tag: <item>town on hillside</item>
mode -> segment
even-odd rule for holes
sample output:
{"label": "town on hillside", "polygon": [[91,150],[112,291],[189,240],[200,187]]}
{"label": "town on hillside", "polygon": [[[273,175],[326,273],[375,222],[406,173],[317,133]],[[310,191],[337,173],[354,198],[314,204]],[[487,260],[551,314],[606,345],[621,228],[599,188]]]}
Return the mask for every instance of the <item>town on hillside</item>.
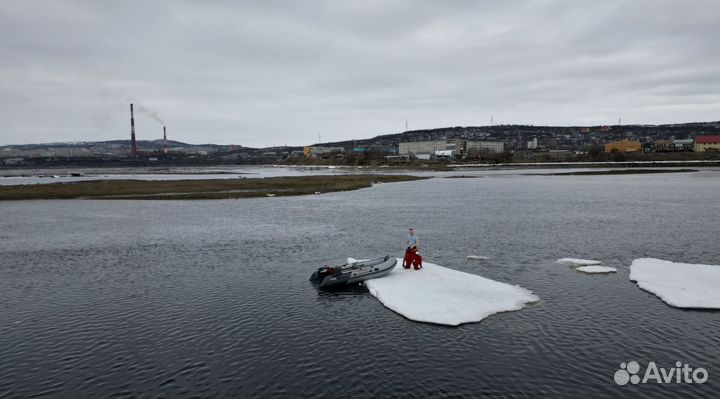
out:
{"label": "town on hillside", "polygon": [[305,146],[287,146],[263,148],[251,148],[240,145],[190,144],[162,139],[143,141],[118,140],[101,142],[82,142],[12,145],[0,147],[0,166],[13,167],[60,165],[99,166],[145,166],[159,164],[200,165],[235,164],[406,164],[416,162],[465,162],[508,163],[658,160],[720,160],[720,122],[704,122],[667,125],[628,125],[577,127],[547,127],[527,125],[499,125],[475,127],[455,127],[409,131],[363,139],[313,144]]}

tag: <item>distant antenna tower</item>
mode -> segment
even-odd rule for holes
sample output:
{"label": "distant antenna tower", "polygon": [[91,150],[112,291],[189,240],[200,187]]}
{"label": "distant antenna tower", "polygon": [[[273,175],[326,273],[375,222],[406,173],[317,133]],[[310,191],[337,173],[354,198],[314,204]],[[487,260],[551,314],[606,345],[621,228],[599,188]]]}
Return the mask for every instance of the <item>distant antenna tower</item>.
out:
{"label": "distant antenna tower", "polygon": [[622,123],[622,119],[620,116],[618,119],[618,125],[621,125]]}
{"label": "distant antenna tower", "polygon": [[405,125],[405,131],[408,131],[408,121],[406,118]]}
{"label": "distant antenna tower", "polygon": [[491,121],[490,125],[493,126],[494,124],[494,117],[492,113],[491,115],[491,119],[490,123]]}
{"label": "distant antenna tower", "polygon": [[318,133],[318,144],[322,142],[321,139],[321,135],[322,134]]}

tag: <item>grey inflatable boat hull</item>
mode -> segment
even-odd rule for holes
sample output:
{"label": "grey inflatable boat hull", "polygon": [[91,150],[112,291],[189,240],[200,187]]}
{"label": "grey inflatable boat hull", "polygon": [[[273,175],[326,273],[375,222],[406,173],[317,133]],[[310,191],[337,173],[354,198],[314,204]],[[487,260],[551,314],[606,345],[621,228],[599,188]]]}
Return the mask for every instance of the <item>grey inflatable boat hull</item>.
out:
{"label": "grey inflatable boat hull", "polygon": [[309,280],[318,283],[320,288],[331,288],[360,282],[369,279],[381,277],[390,273],[397,264],[397,258],[388,255],[383,257],[369,260],[355,262],[333,267],[322,267],[312,274]]}

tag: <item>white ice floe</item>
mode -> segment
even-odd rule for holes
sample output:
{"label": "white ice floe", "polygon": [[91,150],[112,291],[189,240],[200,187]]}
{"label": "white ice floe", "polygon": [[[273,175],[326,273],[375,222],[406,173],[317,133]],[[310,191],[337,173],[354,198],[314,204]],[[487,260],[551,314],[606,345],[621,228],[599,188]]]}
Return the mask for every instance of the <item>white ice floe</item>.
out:
{"label": "white ice floe", "polygon": [[467,259],[478,260],[486,260],[491,259],[487,256],[469,255],[468,254]]}
{"label": "white ice floe", "polygon": [[629,279],[636,282],[639,287],[656,295],[669,305],[682,308],[703,308],[720,309],[720,266],[712,265],[678,263],[650,258],[640,258],[633,261],[631,265]]}
{"label": "white ice floe", "polygon": [[576,270],[582,272],[586,273],[593,274],[612,273],[617,272],[617,268],[602,266],[591,265],[589,266],[583,266],[576,268]]}
{"label": "white ice floe", "polygon": [[602,263],[601,261],[590,260],[571,258],[561,258],[555,262],[560,263],[572,266],[581,266],[598,265]]}
{"label": "white ice floe", "polygon": [[398,259],[398,263],[395,269],[385,277],[364,281],[370,292],[374,296],[386,307],[414,321],[456,326],[463,323],[476,322],[496,313],[522,309],[526,303],[535,302],[540,299],[527,289],[454,270],[423,261],[423,268],[417,271],[402,268],[402,259]]}

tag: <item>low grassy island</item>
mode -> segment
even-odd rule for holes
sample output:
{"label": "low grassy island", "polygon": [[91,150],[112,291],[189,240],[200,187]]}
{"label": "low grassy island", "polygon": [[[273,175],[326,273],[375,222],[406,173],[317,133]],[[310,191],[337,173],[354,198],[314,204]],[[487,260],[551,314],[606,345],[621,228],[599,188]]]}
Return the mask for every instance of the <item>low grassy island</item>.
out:
{"label": "low grassy island", "polygon": [[387,183],[425,179],[421,177],[402,175],[349,175],[276,177],[270,178],[212,179],[198,180],[169,180],[155,181],[133,180],[98,180],[75,182],[27,185],[0,186],[0,200],[57,199],[170,199],[221,199],[301,195],[353,190],[370,187],[375,183]]}

